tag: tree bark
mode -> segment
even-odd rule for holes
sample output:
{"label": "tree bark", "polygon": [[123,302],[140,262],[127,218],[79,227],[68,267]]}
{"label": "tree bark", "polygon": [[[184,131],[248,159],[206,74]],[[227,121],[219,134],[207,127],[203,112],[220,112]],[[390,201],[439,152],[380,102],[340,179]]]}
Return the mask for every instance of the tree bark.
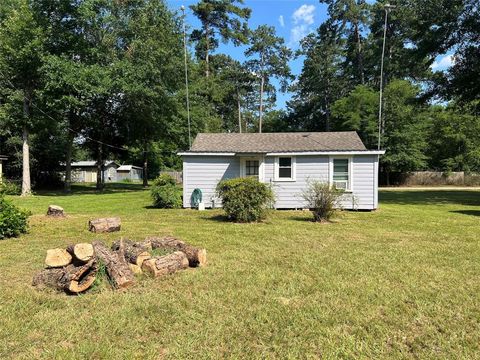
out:
{"label": "tree bark", "polygon": [[98,146],[97,165],[97,176],[96,189],[100,191],[103,190],[104,185],[103,180],[103,170],[104,166],[102,145],[100,143]]}
{"label": "tree bark", "polygon": [[[140,267],[142,266],[143,262],[151,257],[149,250],[151,250],[151,245],[150,247],[145,243],[139,243],[133,242],[129,240],[124,240],[123,242],[124,252],[124,256],[127,262],[134,264]],[[115,241],[112,245],[112,250],[117,251],[119,250],[121,246],[122,240],[118,240],[120,241]]]}
{"label": "tree bark", "polygon": [[46,288],[46,287],[64,291],[75,294],[83,292],[92,286],[95,280],[98,269],[97,263],[93,260],[92,260],[86,264],[80,266],[76,266],[72,264],[62,268],[57,268],[45,269],[36,274],[33,279],[32,284],[35,287],[42,288]]}
{"label": "tree bark", "polygon": [[206,69],[206,78],[209,78],[209,73],[210,75],[209,68],[209,56],[210,46],[209,39],[210,41],[209,35],[210,37],[209,32],[210,30],[208,25],[206,25],[205,33],[206,41],[206,51],[205,55]]}
{"label": "tree bark", "polygon": [[90,220],[88,224],[89,228],[89,231],[97,233],[111,232],[120,231],[121,227],[121,219],[117,217],[113,217],[111,218],[102,218],[94,219]]}
{"label": "tree bark", "polygon": [[148,273],[154,277],[171,274],[179,270],[186,269],[189,264],[186,254],[180,251],[177,251],[173,253],[168,255],[157,257],[152,258],[143,262],[142,267],[142,271]]}
{"label": "tree bark", "polygon": [[143,175],[143,187],[148,187],[148,155],[146,142],[144,146],[143,159],[143,167],[142,171]]}
{"label": "tree bark", "polygon": [[113,286],[116,288],[124,288],[130,286],[134,283],[134,275],[127,262],[125,259],[123,252],[123,247],[121,244],[118,251],[113,251],[106,247],[104,243],[100,241],[95,241],[92,243],[97,261],[105,266],[107,274],[112,282]]}
{"label": "tree bark", "polygon": [[260,97],[259,114],[259,133],[262,133],[262,127],[263,109],[263,97],[264,81],[264,77],[262,74],[261,81]]}
{"label": "tree bark", "polygon": [[237,89],[237,101],[238,113],[238,117],[239,133],[242,133],[242,123],[241,108],[241,104],[240,95]]}
{"label": "tree bark", "polygon": [[357,70],[358,74],[360,77],[360,81],[363,86],[365,82],[364,75],[363,60],[362,45],[361,38],[358,21],[355,21],[354,26],[354,31],[356,39],[357,45]]}
{"label": "tree bark", "polygon": [[68,130],[67,130],[69,133],[67,137],[66,158],[65,176],[64,191],[66,193],[70,193],[71,191],[72,173],[71,171],[72,153],[74,137],[74,134]]}
{"label": "tree bark", "polygon": [[187,257],[189,262],[189,266],[194,267],[200,266],[204,266],[207,261],[207,257],[206,250],[201,248],[197,248],[186,243],[180,240],[173,237],[168,236],[163,238],[153,237],[147,237],[146,241],[151,243],[152,249],[158,249],[156,248],[166,249],[177,250],[185,253]]}

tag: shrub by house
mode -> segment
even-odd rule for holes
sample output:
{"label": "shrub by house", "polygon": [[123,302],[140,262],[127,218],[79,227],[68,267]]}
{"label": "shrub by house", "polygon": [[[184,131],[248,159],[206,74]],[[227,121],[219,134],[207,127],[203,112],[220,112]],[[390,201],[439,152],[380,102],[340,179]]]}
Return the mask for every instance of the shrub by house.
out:
{"label": "shrub by house", "polygon": [[240,222],[250,222],[262,220],[266,217],[268,209],[272,207],[274,200],[273,192],[270,186],[260,182],[254,178],[236,178],[222,181],[217,185],[217,195],[222,201],[224,210],[230,220]]}
{"label": "shrub by house", "polygon": [[314,221],[319,222],[325,222],[330,220],[340,206],[340,199],[344,191],[331,186],[327,183],[319,181],[311,181],[303,192],[302,195],[308,207],[313,212]]}
{"label": "shrub by house", "polygon": [[153,185],[151,189],[151,195],[153,202],[153,206],[160,208],[180,208],[182,204],[182,192],[180,187],[176,184],[175,179],[171,176],[167,174],[162,174],[154,180]]}

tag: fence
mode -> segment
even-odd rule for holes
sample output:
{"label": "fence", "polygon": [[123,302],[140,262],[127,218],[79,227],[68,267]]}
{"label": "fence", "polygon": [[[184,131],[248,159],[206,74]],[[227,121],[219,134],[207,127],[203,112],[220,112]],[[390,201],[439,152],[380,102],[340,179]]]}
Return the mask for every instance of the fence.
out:
{"label": "fence", "polygon": [[[399,173],[390,173],[390,185],[401,186],[440,186],[444,185],[465,186],[476,186],[480,185],[480,174],[467,174],[464,172],[451,172],[447,173],[434,171],[415,171],[417,172]],[[380,179],[380,185],[386,185],[386,178],[385,174],[381,174]]]}
{"label": "fence", "polygon": [[183,172],[181,171],[160,171],[160,174],[167,174],[173,177],[178,185],[183,183]]}

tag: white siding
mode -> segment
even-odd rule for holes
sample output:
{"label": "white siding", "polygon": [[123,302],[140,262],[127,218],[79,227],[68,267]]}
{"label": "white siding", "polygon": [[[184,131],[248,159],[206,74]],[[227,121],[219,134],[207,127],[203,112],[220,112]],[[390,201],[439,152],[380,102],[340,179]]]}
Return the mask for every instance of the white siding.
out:
{"label": "white siding", "polygon": [[191,196],[194,189],[199,188],[202,192],[202,199],[207,207],[211,207],[211,201],[214,197],[216,201],[216,206],[220,205],[215,197],[215,190],[218,182],[224,179],[240,177],[240,165],[238,157],[228,156],[184,156],[183,161],[183,206],[187,208],[191,207]]}
{"label": "white siding", "polygon": [[[211,199],[215,197],[215,189],[218,182],[222,179],[240,177],[240,158],[232,156],[184,156],[183,168],[184,179],[183,183],[184,207],[190,207],[191,194],[195,188],[201,188],[203,195],[203,201],[207,207],[211,207]],[[310,180],[318,180],[328,182],[330,174],[330,160],[329,156],[308,155],[310,156],[296,156],[296,181],[274,181],[275,157],[265,157],[264,168],[264,182],[272,184],[276,197],[276,208],[302,208],[306,205],[301,195]],[[347,209],[376,209],[378,204],[378,178],[377,174],[378,168],[378,155],[355,155],[352,159],[351,179],[352,183],[352,192],[344,195],[343,207]],[[220,205],[217,199],[215,205]]]}

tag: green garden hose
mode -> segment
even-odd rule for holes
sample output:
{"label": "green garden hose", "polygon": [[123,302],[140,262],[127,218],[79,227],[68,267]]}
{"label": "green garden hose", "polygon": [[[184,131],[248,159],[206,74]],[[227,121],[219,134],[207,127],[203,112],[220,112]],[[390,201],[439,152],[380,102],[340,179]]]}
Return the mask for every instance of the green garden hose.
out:
{"label": "green garden hose", "polygon": [[203,202],[202,201],[202,191],[198,188],[197,188],[192,192],[191,199],[191,203],[192,207],[198,207],[199,203]]}

